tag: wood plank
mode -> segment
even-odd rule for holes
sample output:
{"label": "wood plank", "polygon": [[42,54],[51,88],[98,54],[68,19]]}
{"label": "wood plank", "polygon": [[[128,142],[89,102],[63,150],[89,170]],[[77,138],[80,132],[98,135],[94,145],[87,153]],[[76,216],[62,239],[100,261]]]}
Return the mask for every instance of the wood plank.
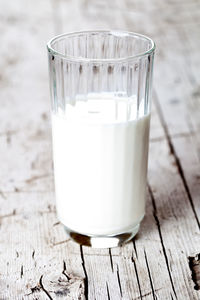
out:
{"label": "wood plank", "polygon": [[[126,24],[128,29],[133,28],[138,31],[143,32],[153,37],[157,46],[157,50],[155,63],[154,82],[154,86],[158,95],[159,101],[170,136],[185,134],[189,135],[192,129],[195,130],[199,123],[198,108],[198,84],[199,64],[200,63],[198,50],[199,32],[197,24],[200,16],[200,5],[198,1],[191,1],[183,2],[175,1],[167,3],[155,0],[153,1],[140,1],[140,5],[136,2],[132,3],[128,2],[130,6],[129,11],[126,16]],[[140,20],[145,20],[145,22],[140,22]],[[193,128],[190,127],[193,123]]]}
{"label": "wood plank", "polygon": [[[57,221],[55,214],[55,209],[50,206],[47,210],[47,203],[52,203],[53,193],[50,199],[50,193],[25,193],[21,192],[17,194],[6,194],[7,199],[3,203],[3,211],[9,210],[7,214],[1,216],[1,280],[2,288],[1,297],[11,299],[15,299],[16,295],[20,299],[26,296],[32,300],[37,295],[43,297],[46,289],[52,297],[59,296],[65,297],[70,289],[72,298],[78,295],[82,295],[83,300],[84,291],[82,261],[80,255],[79,246],[71,242],[66,241],[66,236],[63,229],[60,225],[55,225]],[[27,203],[24,205],[25,199]]]}
{"label": "wood plank", "polygon": [[199,226],[200,206],[200,171],[198,155],[197,155],[194,143],[192,136],[175,138],[172,139],[179,163],[180,161],[181,170],[185,179],[185,183],[186,183],[189,196],[191,198],[194,212],[195,212],[195,217],[197,221],[197,222]]}
{"label": "wood plank", "polygon": [[[155,201],[154,190],[151,195],[154,206],[150,203],[151,211],[151,221],[147,220],[146,228],[152,227],[152,219],[153,219],[155,231],[153,237],[150,238],[150,244],[145,249],[145,253],[142,245],[144,242],[140,235],[135,244],[139,244],[137,252],[140,252],[140,260],[135,265],[140,270],[137,272],[140,283],[139,294],[134,287],[134,282],[137,278],[132,279],[132,294],[136,297],[144,292],[145,297],[157,297],[161,299],[176,298],[177,293],[185,300],[189,295],[188,293],[189,287],[183,287],[186,273],[187,280],[191,281],[189,268],[187,264],[187,255],[180,258],[177,253],[176,249],[173,249],[176,257],[174,262],[171,256],[170,248],[166,248],[163,240],[167,239],[170,230],[162,234],[161,229],[162,222],[165,217],[164,215],[158,218]],[[132,3],[128,2],[127,6],[122,4],[122,2],[111,7],[102,2],[100,7],[93,2],[87,1],[87,7],[92,9],[98,11],[95,26],[99,21],[98,15],[102,16],[102,22],[110,24],[109,18],[115,23],[119,14],[123,22],[119,22],[115,28],[123,28],[141,32],[154,36],[158,46],[163,44],[161,44],[160,32],[158,28],[158,23],[151,23],[152,16],[157,17],[160,25],[164,30],[164,23],[160,13],[161,5],[165,10],[167,6],[161,3],[159,8],[154,0],[155,7],[152,2],[135,1],[131,12],[130,7]],[[167,98],[171,90],[170,85],[174,87],[173,82],[170,78],[171,70],[168,66],[168,60],[163,58],[163,53],[158,50],[157,64],[159,64],[159,69],[155,76],[156,86],[156,91],[159,96],[159,103],[162,103],[162,109],[167,117],[166,122],[169,129],[170,135],[190,134],[190,128],[185,117],[181,112],[185,113],[185,103],[181,102],[174,108],[175,101],[171,101],[171,98]],[[166,167],[171,166],[171,162],[174,158],[169,155],[169,149],[166,143],[162,141],[166,134],[161,127],[156,108],[154,108],[152,121],[152,141],[156,141],[160,140],[159,144],[153,142],[153,147],[157,147],[157,151],[161,146],[164,150],[164,157],[161,156],[161,165],[165,159]],[[179,170],[176,170],[176,163],[174,160],[174,168],[176,175],[176,179],[185,198],[185,201],[190,212],[190,220],[196,225],[190,202],[185,192],[185,188],[179,175]],[[88,24],[95,24],[87,11],[84,17],[81,13],[81,24],[88,26],[87,28],[92,28]],[[111,249],[112,258],[112,262],[120,263],[118,256],[112,253],[119,253],[119,249]],[[159,200],[163,203],[167,189],[162,186],[162,193]],[[122,267],[122,281],[121,286],[124,287],[123,277],[125,277],[127,264]],[[171,270],[171,265],[175,263],[177,268],[180,262],[183,267],[183,271],[179,269]],[[122,251],[120,248],[120,258],[123,251],[127,254],[125,256],[128,261],[130,254],[124,246]],[[93,265],[86,258],[86,266],[89,274]],[[63,20],[63,31],[69,30],[70,24]],[[176,286],[177,282],[177,273],[182,277],[181,284]],[[98,286],[99,282],[98,278],[94,278],[94,284],[96,283],[94,290],[98,290]],[[156,268],[155,256],[159,258],[162,263]],[[170,183],[170,179],[171,174],[165,173],[166,181]],[[97,253],[93,263],[98,260],[101,254],[96,249]],[[154,180],[163,174],[158,171],[153,177]],[[168,10],[166,14],[169,15],[172,8],[167,5]],[[181,90],[176,89],[175,93],[181,95]],[[175,219],[177,212],[171,210],[170,214],[175,214]],[[64,20],[68,19],[63,8],[64,16]],[[110,293],[108,297],[114,297],[115,294]],[[155,150],[153,150],[153,157],[157,158],[155,155]],[[176,226],[181,230],[182,224]],[[141,19],[145,19],[145,23],[140,22]],[[161,74],[165,74],[169,77],[165,76],[161,78]],[[160,278],[157,274],[165,274]],[[152,252],[157,254],[152,258]],[[173,222],[169,227],[173,228]],[[190,289],[193,285],[190,281]],[[182,215],[187,216],[185,211]],[[149,263],[148,254],[151,258]],[[104,16],[103,11],[107,11]],[[169,91],[166,95],[166,89]],[[159,188],[159,182],[156,187]],[[123,287],[122,290],[128,290]],[[197,294],[194,294],[196,300]],[[125,293],[125,297],[129,296]],[[149,26],[146,26],[146,21]],[[152,243],[152,240],[157,242]],[[76,30],[79,29],[77,25]],[[158,242],[160,245],[158,249]],[[193,237],[193,231],[191,238]],[[145,239],[145,245],[147,244]],[[163,287],[166,287],[166,291]]]}
{"label": "wood plank", "polygon": [[49,117],[50,106],[48,80],[46,46],[46,41],[53,35],[52,8],[50,1],[42,1],[37,9],[33,1],[14,1],[12,4],[2,0],[0,5],[1,17],[1,28],[3,43],[0,51],[3,58],[0,63],[1,67],[0,93],[1,103],[0,117],[1,121],[0,138],[1,167],[0,174],[0,211],[1,233],[0,238],[1,248],[0,263],[1,285],[0,298],[5,299],[39,299],[60,298],[65,299],[67,294],[68,299],[85,298],[84,273],[79,246],[71,242],[67,243],[65,232],[58,222],[55,212],[51,149],[51,135]]}
{"label": "wood plank", "polygon": [[163,246],[163,251],[166,258],[166,264],[171,273],[171,280],[173,283],[178,298],[188,299],[192,296],[193,299],[198,299],[198,295],[192,288],[193,283],[192,282],[187,259],[190,253],[195,253],[198,251],[199,239],[199,229],[192,209],[182,181],[179,175],[179,171],[176,165],[175,160],[168,147],[166,142],[151,143],[153,155],[156,159],[150,159],[149,180],[152,191],[152,198],[154,209],[154,215],[157,222],[158,228]]}
{"label": "wood plank", "polygon": [[[0,2],[1,30],[4,42],[0,50],[3,58],[0,62],[0,92],[1,104],[0,151],[1,157],[0,184],[0,261],[1,287],[0,298],[5,299],[151,299],[199,299],[199,294],[194,288],[188,257],[199,252],[199,236],[198,221],[199,211],[199,140],[198,136],[199,124],[198,112],[199,100],[197,77],[200,63],[198,49],[198,31],[199,1],[141,1],[119,0],[114,3],[106,1],[76,0],[43,1],[34,3],[30,0],[9,2],[4,0]],[[51,152],[51,133],[49,116],[48,76],[45,43],[52,35],[67,31],[96,28],[111,28],[124,29],[141,32],[153,37],[156,41],[158,49],[156,63],[154,83],[157,101],[153,107],[149,172],[149,192],[146,215],[137,238],[134,242],[120,248],[99,250],[82,247],[66,239],[65,233],[55,214],[55,206]],[[188,45],[185,51],[182,33],[184,32]]]}

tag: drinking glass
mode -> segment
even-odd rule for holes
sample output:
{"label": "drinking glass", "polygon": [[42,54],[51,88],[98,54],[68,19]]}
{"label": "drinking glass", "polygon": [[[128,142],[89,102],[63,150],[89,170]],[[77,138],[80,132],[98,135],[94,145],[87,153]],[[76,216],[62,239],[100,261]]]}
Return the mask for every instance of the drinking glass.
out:
{"label": "drinking glass", "polygon": [[63,224],[68,235],[78,243],[94,247],[114,247],[126,242],[133,238],[138,231],[145,212],[146,187],[149,135],[150,111],[153,62],[155,47],[154,42],[149,38],[140,34],[123,31],[85,31],[65,34],[52,38],[47,44],[49,64],[49,74],[52,110],[52,127],[54,171],[57,213],[60,220]]}

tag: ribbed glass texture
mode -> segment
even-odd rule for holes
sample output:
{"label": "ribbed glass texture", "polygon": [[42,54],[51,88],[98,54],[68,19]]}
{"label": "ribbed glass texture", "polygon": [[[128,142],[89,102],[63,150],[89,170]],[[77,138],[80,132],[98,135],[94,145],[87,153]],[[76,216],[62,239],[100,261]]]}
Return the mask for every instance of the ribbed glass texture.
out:
{"label": "ribbed glass texture", "polygon": [[53,112],[64,112],[66,108],[67,103],[74,105],[78,101],[87,101],[88,97],[95,94],[109,95],[109,97],[130,99],[128,110],[139,116],[147,114],[150,109],[151,87],[154,50],[154,45],[152,40],[144,36],[127,32],[103,31],[95,32],[81,32],[61,35],[51,40],[48,44],[51,95]]}
{"label": "ribbed glass texture", "polygon": [[96,247],[111,247],[119,245],[129,240],[138,232],[141,221],[145,213],[146,183],[148,151],[152,74],[154,50],[155,46],[152,40],[144,36],[134,33],[118,31],[89,31],[61,35],[52,39],[47,45],[49,62],[50,85],[52,104],[52,127],[55,185],[57,209],[59,219],[65,226],[68,235],[75,240],[84,244]]}

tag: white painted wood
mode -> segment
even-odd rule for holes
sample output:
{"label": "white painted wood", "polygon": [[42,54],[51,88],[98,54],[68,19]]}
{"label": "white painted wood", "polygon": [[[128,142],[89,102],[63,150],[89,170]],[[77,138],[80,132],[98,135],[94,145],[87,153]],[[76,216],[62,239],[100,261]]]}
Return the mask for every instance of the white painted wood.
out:
{"label": "white painted wood", "polygon": [[[41,1],[21,0],[10,1],[2,0],[0,4],[1,53],[0,66],[0,98],[1,102],[0,117],[0,279],[0,299],[7,299],[111,299],[115,300],[150,299],[200,299],[197,279],[199,244],[200,183],[199,164],[200,153],[199,122],[199,25],[200,5],[198,1],[179,1],[137,0],[133,1],[79,0],[45,0]],[[154,90],[153,97],[155,102],[152,108],[151,139],[149,166],[149,190],[146,215],[137,238],[128,244],[119,248],[98,250],[80,246],[67,239],[63,228],[56,217],[51,152],[50,103],[48,89],[48,79],[46,47],[46,41],[54,35],[67,31],[90,29],[97,28],[126,29],[143,33],[154,38],[158,47],[155,63]],[[189,265],[188,257],[197,257],[196,267]]]}

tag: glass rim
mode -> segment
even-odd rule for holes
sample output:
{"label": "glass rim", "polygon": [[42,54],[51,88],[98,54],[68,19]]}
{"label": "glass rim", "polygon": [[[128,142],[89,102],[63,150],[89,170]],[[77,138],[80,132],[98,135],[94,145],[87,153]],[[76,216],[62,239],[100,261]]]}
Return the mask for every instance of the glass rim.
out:
{"label": "glass rim", "polygon": [[[60,34],[55,36],[51,39],[48,41],[47,46],[48,52],[55,56],[59,56],[59,57],[70,61],[77,62],[85,62],[106,63],[110,63],[125,62],[130,60],[134,60],[136,58],[143,57],[147,55],[151,54],[155,51],[156,45],[155,47],[155,42],[150,38],[145,35],[129,31],[119,30],[86,30],[84,31],[78,31]],[[143,39],[150,42],[150,48],[147,50],[137,54],[128,56],[127,57],[117,58],[88,58],[79,56],[65,55],[60,52],[55,50],[52,46],[52,43],[57,40],[59,40],[65,37],[68,37],[80,34],[86,34],[88,33],[103,33],[112,34],[116,36],[120,36],[124,37],[131,36]]]}

